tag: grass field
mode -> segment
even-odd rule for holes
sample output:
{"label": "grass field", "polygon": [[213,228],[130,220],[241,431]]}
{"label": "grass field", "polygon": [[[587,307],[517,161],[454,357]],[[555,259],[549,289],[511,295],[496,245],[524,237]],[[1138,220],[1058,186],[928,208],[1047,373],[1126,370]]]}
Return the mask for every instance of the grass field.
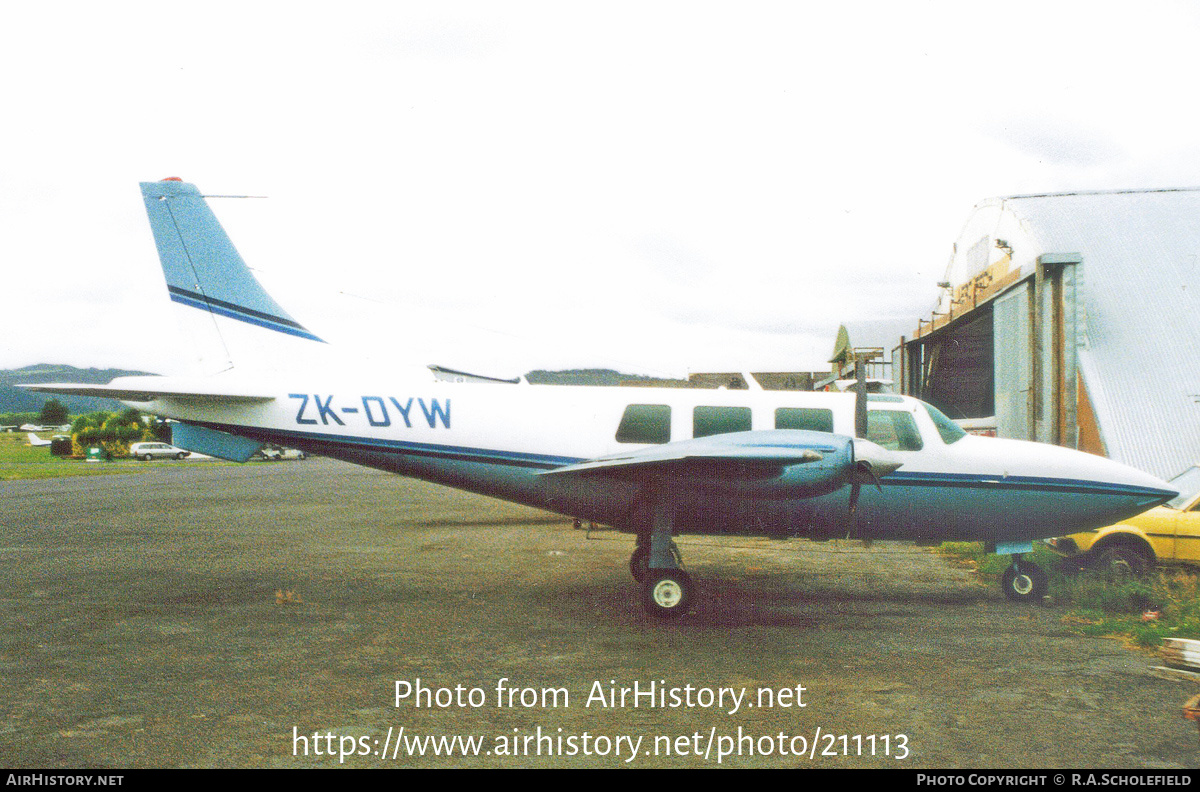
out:
{"label": "grass field", "polygon": [[[90,462],[55,457],[50,454],[49,446],[37,447],[29,445],[26,432],[0,433],[0,481],[125,473],[138,473],[150,468],[176,463],[169,461],[142,462],[134,460],[118,460],[111,462]],[[48,440],[53,433],[40,433],[39,437]]]}

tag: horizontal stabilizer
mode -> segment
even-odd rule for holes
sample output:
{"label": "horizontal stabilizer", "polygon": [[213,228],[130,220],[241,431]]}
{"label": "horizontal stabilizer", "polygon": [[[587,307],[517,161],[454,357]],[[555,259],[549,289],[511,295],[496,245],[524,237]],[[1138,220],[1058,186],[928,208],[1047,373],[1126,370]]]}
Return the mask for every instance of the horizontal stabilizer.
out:
{"label": "horizontal stabilizer", "polygon": [[107,398],[131,402],[146,402],[165,399],[181,402],[240,402],[251,403],[272,401],[275,397],[261,392],[226,383],[217,383],[204,379],[187,379],[167,377],[143,376],[118,378],[106,385],[70,383],[23,384],[18,387],[37,392]]}
{"label": "horizontal stabilizer", "polygon": [[504,378],[462,371],[448,368],[431,363],[428,367],[438,381],[465,383],[521,384],[521,377]]}

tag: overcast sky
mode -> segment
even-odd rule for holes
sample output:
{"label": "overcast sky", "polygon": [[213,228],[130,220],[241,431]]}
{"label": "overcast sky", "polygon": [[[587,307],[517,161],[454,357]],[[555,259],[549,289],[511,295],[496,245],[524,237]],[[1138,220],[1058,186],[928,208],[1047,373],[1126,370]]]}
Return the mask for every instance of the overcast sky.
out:
{"label": "overcast sky", "polygon": [[178,341],[136,183],[178,175],[210,194],[262,195],[266,200],[213,199],[211,203],[245,258],[280,302],[314,332],[351,347],[383,347],[404,361],[513,370],[594,365],[670,375],[696,370],[823,369],[842,321],[927,316],[956,237],[975,203],[990,197],[1030,192],[1200,185],[1200,146],[1196,133],[1198,6],[1183,3],[755,2],[508,2],[172,3],[6,3],[0,6],[0,259],[5,274],[0,369],[44,362],[175,371]]}

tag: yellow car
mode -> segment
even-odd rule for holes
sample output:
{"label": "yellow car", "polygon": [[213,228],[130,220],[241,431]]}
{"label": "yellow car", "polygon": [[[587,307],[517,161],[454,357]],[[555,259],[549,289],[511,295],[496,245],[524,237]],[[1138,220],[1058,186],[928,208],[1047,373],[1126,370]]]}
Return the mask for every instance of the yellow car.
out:
{"label": "yellow car", "polygon": [[1142,574],[1160,563],[1183,563],[1200,565],[1200,466],[1194,466],[1171,481],[1171,486],[1181,491],[1180,495],[1165,504],[1117,524],[1046,541],[1060,554],[1084,565],[1118,574]]}

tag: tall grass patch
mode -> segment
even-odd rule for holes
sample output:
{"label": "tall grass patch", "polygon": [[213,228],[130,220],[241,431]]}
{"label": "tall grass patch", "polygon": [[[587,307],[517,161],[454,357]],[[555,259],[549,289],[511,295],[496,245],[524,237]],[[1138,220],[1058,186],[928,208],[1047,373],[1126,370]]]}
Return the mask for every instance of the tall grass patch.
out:
{"label": "tall grass patch", "polygon": [[[1114,576],[1109,573],[1084,569],[1065,563],[1045,545],[1036,542],[1030,558],[1048,571],[1049,577],[1049,594],[1057,605],[1068,609],[1064,622],[1082,634],[1120,637],[1140,646],[1157,646],[1164,637],[1200,639],[1200,581],[1197,570],[1185,567],[1157,569],[1143,576]],[[982,543],[944,543],[937,550],[977,570],[984,581],[997,582],[1012,560],[1008,557],[984,552]]]}

